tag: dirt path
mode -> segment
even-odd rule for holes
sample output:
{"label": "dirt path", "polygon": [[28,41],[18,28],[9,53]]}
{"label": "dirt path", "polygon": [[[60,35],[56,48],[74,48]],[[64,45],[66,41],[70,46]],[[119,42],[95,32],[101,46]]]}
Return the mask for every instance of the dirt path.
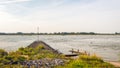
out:
{"label": "dirt path", "polygon": [[120,68],[120,62],[109,61],[111,62],[108,62],[116,67]]}

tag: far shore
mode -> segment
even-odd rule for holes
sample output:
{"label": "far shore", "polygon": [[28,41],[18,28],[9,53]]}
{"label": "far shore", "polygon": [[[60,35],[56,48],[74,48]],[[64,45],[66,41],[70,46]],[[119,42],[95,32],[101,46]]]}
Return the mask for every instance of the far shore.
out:
{"label": "far shore", "polygon": [[47,33],[41,33],[37,32],[39,33],[33,33],[35,32],[31,33],[33,32],[29,33],[18,32],[16,33],[8,33],[0,32],[0,35],[120,35],[120,33],[114,32],[116,33],[101,33],[87,32],[61,32]]}

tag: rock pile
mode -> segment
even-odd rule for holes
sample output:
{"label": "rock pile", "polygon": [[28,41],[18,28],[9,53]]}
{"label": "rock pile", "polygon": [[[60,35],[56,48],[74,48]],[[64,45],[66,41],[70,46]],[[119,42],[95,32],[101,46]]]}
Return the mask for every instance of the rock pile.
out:
{"label": "rock pile", "polygon": [[64,65],[64,60],[60,59],[49,59],[43,58],[45,59],[35,60],[25,61],[22,63],[23,67],[25,67],[32,68],[30,67],[39,68],[51,68],[58,65]]}

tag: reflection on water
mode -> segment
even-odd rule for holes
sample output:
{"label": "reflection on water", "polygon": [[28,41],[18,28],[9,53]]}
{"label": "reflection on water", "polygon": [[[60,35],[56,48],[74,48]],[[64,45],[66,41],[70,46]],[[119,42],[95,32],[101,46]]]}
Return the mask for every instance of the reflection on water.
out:
{"label": "reflection on water", "polygon": [[[106,60],[117,61],[120,59],[119,55],[120,53],[120,36],[118,35],[69,35],[65,36],[57,35],[40,35],[40,40],[44,41],[52,47],[59,50],[60,51],[64,53],[69,53],[68,51],[72,49],[72,48],[82,50],[82,51],[85,50],[88,52],[92,53],[96,53],[98,55],[102,57]],[[37,39],[37,36],[11,36],[7,35],[9,36],[0,36],[0,48],[4,49],[8,51],[12,51],[16,50],[20,47],[25,47],[29,45],[31,43]]]}

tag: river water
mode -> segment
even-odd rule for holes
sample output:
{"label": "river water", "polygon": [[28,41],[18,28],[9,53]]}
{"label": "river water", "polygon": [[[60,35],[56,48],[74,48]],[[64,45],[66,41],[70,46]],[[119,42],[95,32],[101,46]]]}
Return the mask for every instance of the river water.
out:
{"label": "river water", "polygon": [[[85,51],[92,53],[90,54],[94,54],[94,53],[103,58],[104,60],[109,61],[119,61],[120,59],[120,35],[63,35],[65,36],[61,35],[41,35],[40,34],[39,39],[45,42],[55,49],[60,50],[58,51],[62,52],[66,54],[67,54],[71,53],[68,51],[72,49],[72,48],[76,50]],[[7,50],[8,51],[14,51],[21,47],[25,47],[32,43],[33,41],[37,40],[37,36],[33,35],[29,36],[30,35],[10,35],[12,36],[8,35],[0,35],[0,48],[3,49]]]}

